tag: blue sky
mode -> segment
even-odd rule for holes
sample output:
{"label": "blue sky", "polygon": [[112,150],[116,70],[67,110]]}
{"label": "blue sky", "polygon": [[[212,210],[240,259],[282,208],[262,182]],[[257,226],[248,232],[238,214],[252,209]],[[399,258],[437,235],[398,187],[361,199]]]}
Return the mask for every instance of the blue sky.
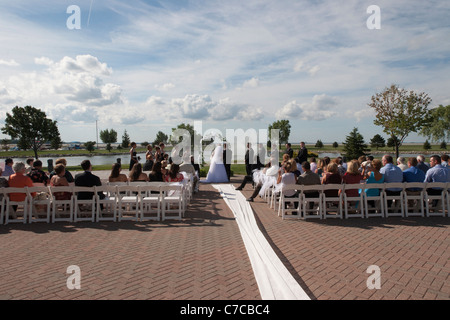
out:
{"label": "blue sky", "polygon": [[[450,104],[449,79],[450,35],[450,3],[441,1],[376,1],[381,10],[381,30],[369,30],[365,24],[370,15],[366,11],[373,2],[352,0],[344,1],[176,1],[58,0],[42,1],[17,0],[0,2],[0,125],[4,124],[5,115],[15,106],[31,105],[42,109],[53,119],[57,120],[63,141],[96,140],[96,119],[100,130],[113,127],[121,137],[125,129],[134,141],[153,141],[158,130],[169,134],[177,124],[203,120],[203,129],[263,129],[278,118],[291,120],[291,142],[307,141],[342,142],[353,127],[357,127],[367,141],[383,129],[373,124],[374,114],[367,105],[373,95],[394,83],[409,90],[428,93],[433,100],[431,107]],[[69,5],[77,5],[81,11],[81,30],[69,30],[65,24],[71,15],[66,12]],[[407,141],[425,141],[423,137],[411,134]]]}

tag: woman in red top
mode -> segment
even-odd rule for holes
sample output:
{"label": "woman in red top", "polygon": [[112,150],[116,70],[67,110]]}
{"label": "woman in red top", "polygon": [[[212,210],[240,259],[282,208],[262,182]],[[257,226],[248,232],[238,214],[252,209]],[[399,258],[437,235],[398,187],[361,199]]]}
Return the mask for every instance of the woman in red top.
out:
{"label": "woman in red top", "polygon": [[165,181],[168,182],[180,182],[184,180],[184,176],[179,172],[179,165],[172,163],[170,167],[170,169],[168,173],[165,177]]}
{"label": "woman in red top", "polygon": [[[357,160],[353,160],[347,164],[347,171],[343,177],[343,183],[348,184],[358,184],[363,180],[363,176],[361,172],[359,170],[359,163]],[[359,193],[358,194],[358,189],[355,189],[351,190],[346,190],[345,192],[348,197],[358,197]]]}
{"label": "woman in red top", "polygon": [[[341,184],[342,180],[341,176],[338,172],[338,167],[336,163],[332,162],[328,164],[326,173],[323,176],[322,180],[322,184]],[[325,196],[328,197],[337,197],[339,192],[338,188],[335,190],[326,190],[325,192]]]}
{"label": "woman in red top", "polygon": [[[54,169],[55,173],[52,177],[50,181],[50,186],[52,187],[65,186],[69,186],[69,182],[67,180],[65,176],[65,166],[62,164],[57,164]],[[72,195],[72,193],[68,192],[54,192],[55,199],[58,200],[70,200]]]}

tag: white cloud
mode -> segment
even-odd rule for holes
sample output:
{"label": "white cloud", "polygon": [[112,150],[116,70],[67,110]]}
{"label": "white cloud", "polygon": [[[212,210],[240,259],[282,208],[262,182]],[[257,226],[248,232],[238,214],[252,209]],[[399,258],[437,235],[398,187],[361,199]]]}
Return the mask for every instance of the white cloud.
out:
{"label": "white cloud", "polygon": [[243,85],[244,88],[255,88],[259,86],[259,82],[260,82],[258,78],[257,78],[254,77],[249,80],[245,81]]}
{"label": "white cloud", "polygon": [[162,85],[160,85],[156,84],[155,87],[158,91],[165,92],[169,91],[171,89],[175,88],[175,85],[172,83],[166,83]]}
{"label": "white cloud", "polygon": [[337,102],[336,98],[330,97],[324,94],[320,95],[315,95],[313,98],[311,103],[305,103],[301,104],[294,100],[290,102],[277,111],[276,115],[277,119],[295,119],[310,120],[319,121],[331,118],[332,117],[338,115],[336,111],[337,106]]}
{"label": "white cloud", "polygon": [[20,64],[16,62],[16,61],[12,59],[8,61],[1,59],[0,60],[0,65],[3,65],[13,67],[20,66]]}

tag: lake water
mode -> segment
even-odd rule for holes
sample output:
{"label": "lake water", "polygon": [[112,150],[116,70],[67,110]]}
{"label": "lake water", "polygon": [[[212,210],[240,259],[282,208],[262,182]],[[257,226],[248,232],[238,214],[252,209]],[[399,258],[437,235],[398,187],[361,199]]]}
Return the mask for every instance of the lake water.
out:
{"label": "lake water", "polygon": [[[117,162],[118,157],[122,164],[124,169],[128,169],[130,158],[129,154],[123,154],[121,155],[108,155],[86,156],[66,156],[65,158],[68,166],[79,166],[83,160],[90,160],[95,169],[95,165],[111,165]],[[319,159],[327,156],[333,159],[342,155],[339,153],[319,153]],[[53,161],[53,165],[55,165],[56,157],[51,158],[43,157],[39,158],[43,163],[43,167],[47,167],[49,158]],[[418,154],[399,154],[405,158],[412,157],[416,157]],[[145,153],[141,153],[137,155],[141,157],[140,163],[144,164]],[[14,158],[14,162],[20,161],[25,162],[27,158]],[[4,159],[2,162],[0,159],[0,167],[3,168],[4,166]],[[205,160],[208,156],[205,152]]]}

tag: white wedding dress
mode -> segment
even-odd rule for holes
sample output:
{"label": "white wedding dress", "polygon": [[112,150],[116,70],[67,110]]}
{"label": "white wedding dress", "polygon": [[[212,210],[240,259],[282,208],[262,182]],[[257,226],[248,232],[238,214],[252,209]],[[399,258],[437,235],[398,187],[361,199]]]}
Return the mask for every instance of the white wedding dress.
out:
{"label": "white wedding dress", "polygon": [[211,156],[211,161],[209,169],[206,179],[199,182],[206,183],[219,183],[228,182],[228,179],[224,163],[223,162],[223,146],[217,146],[213,152]]}

